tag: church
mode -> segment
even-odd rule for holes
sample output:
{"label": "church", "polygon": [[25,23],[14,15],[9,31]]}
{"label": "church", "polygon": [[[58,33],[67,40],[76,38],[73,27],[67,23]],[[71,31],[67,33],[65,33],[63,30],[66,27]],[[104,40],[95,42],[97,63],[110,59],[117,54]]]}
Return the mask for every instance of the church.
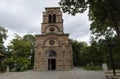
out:
{"label": "church", "polygon": [[69,40],[68,38],[69,34],[64,33],[63,23],[62,14],[62,10],[61,12],[60,7],[47,7],[46,9],[45,7],[45,12],[43,12],[43,22],[41,24],[41,34],[35,35],[36,39],[35,44],[35,48],[34,65],[34,69],[35,71],[42,70],[68,70],[72,69],[73,65],[72,51],[72,47],[70,43],[69,44]]}

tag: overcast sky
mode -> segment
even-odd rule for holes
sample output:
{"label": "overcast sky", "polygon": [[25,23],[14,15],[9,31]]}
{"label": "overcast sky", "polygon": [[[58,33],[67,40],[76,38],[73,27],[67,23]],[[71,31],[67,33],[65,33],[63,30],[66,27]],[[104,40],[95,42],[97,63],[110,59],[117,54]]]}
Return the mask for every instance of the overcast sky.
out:
{"label": "overcast sky", "polygon": [[[27,34],[39,34],[41,33],[41,29],[42,17],[42,12],[46,11],[45,10],[45,7],[59,7],[58,2],[60,1],[58,0],[0,0],[0,26],[1,26],[5,27],[8,31],[8,37],[6,41],[5,40],[5,45],[7,45],[14,36],[15,32],[16,33],[22,36],[22,35]],[[78,14],[75,16],[68,15],[67,13],[63,13],[63,17],[64,21],[63,26],[64,24],[64,32],[70,34],[69,38],[75,39],[79,41],[82,41],[89,42],[90,38],[90,30],[89,32],[90,22],[88,21],[88,17],[87,10],[86,12],[82,14]]]}

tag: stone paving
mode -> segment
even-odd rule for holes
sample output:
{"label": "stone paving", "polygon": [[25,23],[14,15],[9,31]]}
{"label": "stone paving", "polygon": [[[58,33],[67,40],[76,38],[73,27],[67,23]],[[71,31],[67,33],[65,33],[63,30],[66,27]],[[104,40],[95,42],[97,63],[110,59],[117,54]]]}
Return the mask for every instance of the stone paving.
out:
{"label": "stone paving", "polygon": [[104,73],[101,71],[92,71],[78,70],[63,71],[34,71],[30,70],[32,71],[18,72],[8,72],[0,74],[0,79],[105,79]]}

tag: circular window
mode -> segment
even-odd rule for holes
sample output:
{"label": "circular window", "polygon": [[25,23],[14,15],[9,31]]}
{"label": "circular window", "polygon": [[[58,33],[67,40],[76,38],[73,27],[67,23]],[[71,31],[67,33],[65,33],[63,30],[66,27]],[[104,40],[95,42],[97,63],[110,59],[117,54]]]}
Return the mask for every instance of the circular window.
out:
{"label": "circular window", "polygon": [[49,40],[49,44],[52,45],[54,44],[54,40]]}
{"label": "circular window", "polygon": [[53,26],[52,28],[51,26],[50,31],[53,32],[54,30]]}

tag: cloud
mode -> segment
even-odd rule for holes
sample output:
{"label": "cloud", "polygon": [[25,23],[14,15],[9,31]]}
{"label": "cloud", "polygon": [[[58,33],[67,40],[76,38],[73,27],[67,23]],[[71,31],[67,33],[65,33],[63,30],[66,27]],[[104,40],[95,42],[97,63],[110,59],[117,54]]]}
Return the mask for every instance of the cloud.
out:
{"label": "cloud", "polygon": [[[45,7],[56,7],[60,6],[58,4],[59,0],[0,0],[0,25],[3,26],[8,29],[9,32],[8,33],[9,36],[8,39],[12,39],[14,37],[14,33],[16,33],[22,35],[27,33],[36,34],[40,33],[41,26],[42,20],[42,12],[46,11],[45,10]],[[89,32],[90,22],[88,21],[87,10],[86,12],[82,14],[78,14],[75,16],[67,15],[69,14],[65,13],[63,14],[64,24],[64,32],[70,34],[70,38],[72,38],[82,40],[84,37],[84,40],[89,39],[90,30]]]}
{"label": "cloud", "polygon": [[80,38],[80,36],[82,40],[82,36],[83,38],[85,34],[86,35],[90,34],[89,27],[90,29],[90,22],[88,20],[88,15],[87,17],[88,11],[87,11],[83,14],[77,14],[76,16],[72,16],[67,14],[64,14],[64,20],[65,32],[66,32],[70,33],[70,37],[75,39],[76,38]]}
{"label": "cloud", "polygon": [[[40,17],[39,12],[35,12],[33,8],[31,11],[30,11],[28,7],[30,6],[26,6],[24,2],[24,0],[14,0],[15,2],[10,1],[12,2],[9,1],[9,0],[5,2],[3,0],[2,4],[6,5],[2,7],[1,6],[0,11],[1,15],[0,16],[1,20],[0,18],[0,24],[4,26],[9,29],[13,29],[11,30],[16,31],[20,33],[23,32],[27,32],[32,29],[35,29],[32,31],[38,30],[36,29],[35,28],[40,25]],[[17,1],[19,2],[16,2]]]}

